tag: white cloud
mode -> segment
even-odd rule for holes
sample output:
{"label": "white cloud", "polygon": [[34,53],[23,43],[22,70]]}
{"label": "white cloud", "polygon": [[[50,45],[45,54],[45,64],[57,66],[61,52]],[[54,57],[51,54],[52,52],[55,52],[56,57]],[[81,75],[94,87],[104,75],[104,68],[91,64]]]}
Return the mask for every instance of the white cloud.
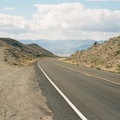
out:
{"label": "white cloud", "polygon": [[38,9],[38,14],[37,12],[34,16],[33,14],[34,23],[36,21],[37,28],[48,29],[55,29],[59,30],[63,29],[76,30],[93,31],[113,32],[120,31],[120,11],[112,11],[105,9],[89,9],[85,8],[82,4],[78,3],[63,3],[65,4],[51,5],[35,5]]}
{"label": "white cloud", "polygon": [[59,30],[64,29],[74,29],[75,26],[78,26],[74,23],[76,22],[78,23],[79,12],[82,13],[84,9],[85,9],[83,5],[79,3],[62,3],[64,4],[52,5],[35,5],[38,9],[38,14],[37,12],[34,16],[33,14],[33,19],[38,22],[39,22],[39,27],[45,29],[55,29]]}
{"label": "white cloud", "polygon": [[0,14],[0,30],[3,29],[15,29],[13,28],[18,29],[24,29],[28,26],[28,22],[24,17],[14,16],[2,14]]}
{"label": "white cloud", "polygon": [[5,31],[10,34],[10,33],[15,36],[19,39],[23,38],[24,39],[37,39],[41,38],[48,39],[88,39],[86,38],[95,39],[107,39],[110,37],[112,37],[120,34],[120,11],[112,11],[105,9],[89,9],[87,8],[83,5],[79,3],[65,3],[61,4],[56,4],[58,5],[50,4],[39,4],[33,5],[37,8],[38,12],[32,15],[32,19],[28,20],[23,17],[15,16],[0,14],[0,32],[4,32]]}
{"label": "white cloud", "polygon": [[12,7],[5,7],[4,10],[11,11],[16,9]]}

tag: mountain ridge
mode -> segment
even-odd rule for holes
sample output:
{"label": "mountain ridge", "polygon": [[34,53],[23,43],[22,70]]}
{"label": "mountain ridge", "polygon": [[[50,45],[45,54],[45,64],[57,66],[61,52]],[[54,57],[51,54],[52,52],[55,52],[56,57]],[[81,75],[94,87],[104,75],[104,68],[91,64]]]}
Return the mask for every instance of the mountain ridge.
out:
{"label": "mountain ridge", "polygon": [[19,41],[9,38],[0,38],[0,48],[3,49],[4,49],[4,61],[5,61],[10,64],[13,65],[24,65],[28,63],[32,63],[34,61],[39,59],[43,57],[52,57],[52,58],[56,56],[52,53],[39,46],[36,44],[30,44],[26,45],[22,43],[19,42]]}

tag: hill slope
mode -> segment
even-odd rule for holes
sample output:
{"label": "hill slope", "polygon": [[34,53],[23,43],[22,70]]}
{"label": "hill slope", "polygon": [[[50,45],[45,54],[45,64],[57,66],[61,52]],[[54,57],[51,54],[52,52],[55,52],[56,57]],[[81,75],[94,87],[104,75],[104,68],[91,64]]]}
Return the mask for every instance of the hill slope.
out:
{"label": "hill slope", "polygon": [[27,63],[31,62],[42,57],[55,57],[54,54],[35,44],[25,45],[15,40],[8,38],[0,38],[0,49],[3,49],[4,51],[4,60],[10,64],[15,65],[23,65]]}
{"label": "hill slope", "polygon": [[114,72],[120,72],[120,36],[112,38],[111,38],[107,41],[102,44],[99,44],[95,43],[92,47],[87,50],[82,51],[78,51],[76,52],[67,59],[66,61],[69,62],[82,65],[90,67],[94,67],[94,68],[106,70]]}

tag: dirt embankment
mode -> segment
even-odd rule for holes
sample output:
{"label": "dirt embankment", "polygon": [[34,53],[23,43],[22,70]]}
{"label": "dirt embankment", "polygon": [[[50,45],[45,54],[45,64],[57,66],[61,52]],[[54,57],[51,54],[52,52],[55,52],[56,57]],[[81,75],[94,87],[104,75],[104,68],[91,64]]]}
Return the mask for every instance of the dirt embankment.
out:
{"label": "dirt embankment", "polygon": [[46,101],[46,100],[42,94],[40,89],[38,85],[35,73],[34,66],[21,67],[15,66],[14,67],[12,66],[7,65],[4,61],[4,50],[0,48],[0,120],[52,120],[52,113],[47,106]]}

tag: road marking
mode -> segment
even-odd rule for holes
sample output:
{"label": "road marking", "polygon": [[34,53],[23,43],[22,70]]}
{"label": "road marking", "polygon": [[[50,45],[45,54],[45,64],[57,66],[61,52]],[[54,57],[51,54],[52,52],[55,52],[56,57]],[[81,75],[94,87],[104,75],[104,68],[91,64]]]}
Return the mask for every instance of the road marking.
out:
{"label": "road marking", "polygon": [[59,93],[71,107],[77,114],[82,120],[87,120],[87,118],[76,108],[73,104],[62,92],[52,81],[43,70],[40,65],[38,61],[38,66],[43,73],[49,81]]}
{"label": "road marking", "polygon": [[108,79],[104,78],[94,75],[81,71],[76,70],[65,66],[61,65],[57,63],[53,63],[64,68],[66,68],[73,71],[81,73],[87,76],[89,76],[100,79],[104,81],[105,81],[118,85],[120,85],[120,83],[116,82],[113,81]]}

